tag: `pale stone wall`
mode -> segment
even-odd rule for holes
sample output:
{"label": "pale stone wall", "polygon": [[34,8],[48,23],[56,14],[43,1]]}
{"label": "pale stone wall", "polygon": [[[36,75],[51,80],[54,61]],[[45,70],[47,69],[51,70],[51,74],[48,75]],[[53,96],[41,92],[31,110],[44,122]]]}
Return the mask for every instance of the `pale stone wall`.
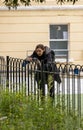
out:
{"label": "pale stone wall", "polygon": [[59,9],[53,10],[41,10],[37,9],[39,10],[15,10],[17,11],[13,10],[9,11],[10,10],[1,10],[0,13],[0,56],[7,56],[7,55],[12,57],[25,58],[27,54],[27,50],[33,50],[38,43],[42,43],[49,46],[49,25],[52,24],[69,24],[69,35],[70,33],[69,40],[69,59],[73,59],[73,62],[76,64],[83,64],[83,10],[57,10]]}

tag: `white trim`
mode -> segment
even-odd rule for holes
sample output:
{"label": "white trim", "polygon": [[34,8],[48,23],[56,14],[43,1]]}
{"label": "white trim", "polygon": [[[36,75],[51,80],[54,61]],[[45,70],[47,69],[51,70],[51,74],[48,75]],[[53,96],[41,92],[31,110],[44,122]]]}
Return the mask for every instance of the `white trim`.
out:
{"label": "white trim", "polygon": [[[55,58],[55,62],[58,62],[62,63],[67,62],[67,59],[65,58]],[[73,63],[74,61],[74,59],[72,58],[70,59],[68,59],[69,64],[70,63]]]}
{"label": "white trim", "polygon": [[[83,5],[60,5],[50,6],[46,6],[42,5],[44,6],[19,6],[18,5],[17,10],[83,10]],[[0,10],[9,10],[8,7],[4,6],[2,6],[1,5]],[[13,8],[11,8],[11,10],[16,10]]]}

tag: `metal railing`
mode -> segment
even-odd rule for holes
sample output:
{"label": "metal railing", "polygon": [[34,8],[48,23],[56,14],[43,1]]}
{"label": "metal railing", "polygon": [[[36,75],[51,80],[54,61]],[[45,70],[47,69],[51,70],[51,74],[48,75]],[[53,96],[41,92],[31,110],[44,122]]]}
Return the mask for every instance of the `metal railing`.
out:
{"label": "metal railing", "polygon": [[4,77],[6,77],[6,74],[5,76],[6,73],[5,74],[6,69],[5,67],[6,63],[5,62],[5,58],[2,56],[0,56],[0,85],[4,85]]}
{"label": "metal railing", "polygon": [[[40,82],[41,79],[41,85],[43,85],[44,91],[46,98],[49,94],[49,84],[45,79],[46,77],[44,76],[48,75],[53,76],[57,74],[59,74],[61,79],[61,83],[60,84],[54,79],[52,80],[52,84],[54,87],[53,92],[54,90],[54,96],[55,104],[56,104],[62,100],[61,104],[64,109],[64,106],[67,106],[67,112],[70,112],[71,110],[75,111],[77,110],[79,114],[80,118],[82,114],[82,106],[83,108],[81,101],[83,90],[83,66],[79,65],[69,64],[68,63],[66,64],[60,63],[62,64],[56,63],[51,63],[47,66],[49,66],[53,67],[53,65],[56,65],[57,69],[57,71],[53,68],[46,70],[45,71],[42,67],[42,65],[38,71],[38,66],[36,62],[36,61],[31,62],[27,64],[23,67],[23,59],[14,58],[7,56],[6,60],[2,57],[0,57],[0,83],[2,88],[9,89],[9,91],[23,93],[23,95],[35,95],[38,97],[42,96],[41,95]],[[51,77],[49,81],[49,82],[51,81]],[[35,77],[36,75],[36,79]],[[51,86],[51,83],[50,84]]]}

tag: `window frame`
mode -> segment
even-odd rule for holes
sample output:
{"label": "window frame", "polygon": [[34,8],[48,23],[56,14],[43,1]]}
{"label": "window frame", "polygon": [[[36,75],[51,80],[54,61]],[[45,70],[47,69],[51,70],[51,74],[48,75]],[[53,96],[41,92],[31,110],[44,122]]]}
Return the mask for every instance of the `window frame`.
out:
{"label": "window frame", "polygon": [[[55,61],[61,61],[65,62],[63,61],[69,62],[69,24],[67,23],[61,24],[60,22],[59,24],[53,23],[55,24],[50,24],[49,26],[49,45],[51,48],[51,43],[50,42],[52,41],[56,41],[54,42],[58,41],[62,42],[61,41],[63,42],[66,41],[67,43],[67,49],[54,49],[50,48],[53,50],[57,52],[58,50],[58,52],[62,51],[66,51],[68,53],[64,55],[62,55],[58,54],[60,55],[55,55]],[[51,32],[50,31],[51,28],[50,28],[52,25],[55,26],[64,26],[62,25],[67,26],[68,39],[67,37],[67,39],[63,39],[62,37],[62,39],[58,39],[54,38],[55,39],[50,38],[51,33],[50,35]]]}

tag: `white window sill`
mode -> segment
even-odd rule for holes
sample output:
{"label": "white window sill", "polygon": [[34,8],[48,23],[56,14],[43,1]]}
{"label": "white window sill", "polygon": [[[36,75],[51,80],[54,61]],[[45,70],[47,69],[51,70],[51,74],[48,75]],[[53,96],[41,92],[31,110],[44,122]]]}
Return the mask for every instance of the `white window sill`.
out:
{"label": "white window sill", "polygon": [[[56,58],[55,61],[58,62],[62,63],[67,62],[67,59],[62,58],[58,59],[60,58]],[[70,63],[74,62],[74,60],[73,58],[71,59],[69,59],[68,61],[69,63],[72,62]]]}

